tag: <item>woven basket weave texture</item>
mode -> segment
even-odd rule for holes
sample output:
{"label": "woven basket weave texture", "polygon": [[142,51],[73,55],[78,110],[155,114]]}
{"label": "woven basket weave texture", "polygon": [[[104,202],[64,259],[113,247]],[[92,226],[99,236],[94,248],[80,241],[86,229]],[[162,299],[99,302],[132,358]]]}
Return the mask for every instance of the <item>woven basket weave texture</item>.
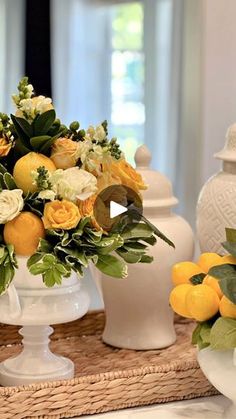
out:
{"label": "woven basket weave texture", "polygon": [[[51,346],[54,352],[70,357],[75,363],[76,369],[76,378],[72,380],[46,383],[40,383],[27,386],[0,388],[0,419],[24,419],[28,418],[47,419],[58,419],[115,410],[123,408],[192,398],[216,394],[218,393],[207,380],[201,371],[196,360],[195,350],[191,345],[190,337],[194,324],[190,322],[185,322],[178,319],[176,323],[177,339],[176,344],[164,350],[136,351],[112,348],[102,342],[101,335],[105,319],[103,311],[95,311],[87,314],[83,319],[63,325],[57,325],[52,339]],[[20,350],[20,338],[17,332],[18,328],[13,326],[1,325],[0,330],[0,362]]]}

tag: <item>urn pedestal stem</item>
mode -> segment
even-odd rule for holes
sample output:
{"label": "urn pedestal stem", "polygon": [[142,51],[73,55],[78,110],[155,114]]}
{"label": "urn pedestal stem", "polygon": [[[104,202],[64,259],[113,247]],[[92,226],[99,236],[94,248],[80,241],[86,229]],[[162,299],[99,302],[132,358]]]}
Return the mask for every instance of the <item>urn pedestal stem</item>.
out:
{"label": "urn pedestal stem", "polygon": [[0,364],[0,384],[4,386],[20,385],[35,382],[41,382],[48,381],[48,379],[53,380],[71,379],[74,375],[74,365],[72,361],[64,357],[53,354],[49,347],[50,340],[49,337],[53,332],[53,328],[49,326],[25,326],[18,331],[23,337],[23,348],[20,354],[13,357],[9,358]]}

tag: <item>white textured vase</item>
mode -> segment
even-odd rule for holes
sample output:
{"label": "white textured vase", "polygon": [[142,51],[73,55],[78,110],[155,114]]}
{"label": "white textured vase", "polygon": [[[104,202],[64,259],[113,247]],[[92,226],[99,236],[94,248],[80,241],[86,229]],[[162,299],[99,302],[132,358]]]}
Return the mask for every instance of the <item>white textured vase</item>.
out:
{"label": "white textured vase", "polygon": [[222,418],[227,419],[231,419],[236,418],[236,393],[235,389],[236,373],[236,350],[213,350],[209,348],[202,349],[198,353],[198,361],[201,368],[204,374],[214,387],[221,393],[230,399],[232,403],[228,409],[223,414]]}
{"label": "white textured vase", "polygon": [[0,384],[4,386],[11,386],[56,380],[73,378],[74,374],[74,365],[72,361],[64,357],[53,354],[48,346],[50,341],[48,337],[53,333],[53,329],[48,325],[55,324],[64,323],[75,320],[83,316],[87,312],[89,305],[89,296],[85,291],[81,290],[81,286],[76,274],[74,274],[69,278],[64,279],[61,285],[52,288],[48,288],[44,285],[41,275],[35,276],[30,274],[26,266],[27,258],[20,257],[18,261],[19,268],[16,272],[14,279],[7,292],[0,297],[0,322],[13,325],[19,325],[23,326],[19,333],[24,337],[23,342],[23,350],[19,355],[9,358],[0,364]]}
{"label": "white textured vase", "polygon": [[200,193],[197,208],[197,233],[201,251],[204,252],[214,252],[223,254],[224,250],[220,244],[225,241],[225,228],[230,227],[235,228],[236,224],[236,213],[235,209],[236,195],[236,123],[228,129],[226,136],[226,141],[224,149],[218,153],[215,154],[215,157],[223,161],[222,170],[218,173],[210,178],[203,187]]}
{"label": "white textured vase", "polygon": [[145,181],[149,186],[148,190],[144,192],[143,197],[144,215],[175,243],[175,250],[159,239],[155,246],[149,248],[149,254],[155,258],[151,264],[128,264],[128,276],[124,281],[103,275],[93,268],[93,275],[98,283],[103,296],[106,315],[106,323],[103,335],[104,342],[116,347],[141,350],[164,348],[174,343],[176,339],[173,321],[173,313],[169,305],[169,295],[172,287],[171,280],[171,269],[174,263],[185,260],[191,260],[193,256],[194,244],[192,230],[186,221],[172,212],[172,207],[178,203],[177,199],[173,196],[170,182],[161,174],[149,169],[151,157],[150,153],[146,147],[142,146],[137,150],[135,158],[138,170],[142,175]]}

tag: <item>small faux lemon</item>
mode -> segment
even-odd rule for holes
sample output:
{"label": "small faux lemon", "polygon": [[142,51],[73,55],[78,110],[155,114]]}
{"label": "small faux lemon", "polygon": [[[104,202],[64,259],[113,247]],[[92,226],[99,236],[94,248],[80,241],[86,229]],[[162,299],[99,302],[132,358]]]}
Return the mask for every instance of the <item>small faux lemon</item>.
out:
{"label": "small faux lemon", "polygon": [[236,319],[236,305],[232,302],[225,296],[223,296],[220,302],[219,308],[221,316],[224,317],[228,317]]}
{"label": "small faux lemon", "polygon": [[215,253],[208,252],[206,253],[202,253],[199,258],[197,262],[197,263],[202,270],[203,272],[208,273],[211,267],[219,265],[223,263],[222,258],[222,257]]}
{"label": "small faux lemon", "polygon": [[207,320],[214,316],[219,310],[219,304],[220,300],[218,296],[216,291],[207,285],[200,284],[195,286],[194,286],[187,292],[186,297],[186,308],[191,317],[200,322]]}
{"label": "small faux lemon", "polygon": [[187,261],[181,262],[180,262],[176,264],[172,267],[172,281],[175,286],[186,283],[190,283],[189,279],[193,276],[197,274],[202,273],[203,271],[198,265],[192,262]]}
{"label": "small faux lemon", "polygon": [[223,293],[219,285],[219,281],[215,278],[209,275],[206,275],[202,283],[202,284],[210,286],[210,287],[216,291],[220,299],[221,297],[222,299]]}
{"label": "small faux lemon", "polygon": [[16,163],[13,170],[13,176],[17,187],[23,190],[24,194],[27,194],[27,192],[34,192],[38,189],[33,183],[32,171],[36,171],[39,167],[43,166],[50,172],[57,170],[52,160],[46,156],[40,153],[30,152],[19,159]]}
{"label": "small faux lemon", "polygon": [[186,296],[190,289],[193,288],[193,285],[187,284],[182,284],[177,286],[171,291],[171,292],[169,300],[171,306],[174,311],[178,314],[184,317],[191,318],[191,316],[189,312],[186,307]]}
{"label": "small faux lemon", "polygon": [[222,259],[223,263],[228,264],[235,264],[236,266],[236,257],[235,257],[231,255],[226,255],[222,257]]}

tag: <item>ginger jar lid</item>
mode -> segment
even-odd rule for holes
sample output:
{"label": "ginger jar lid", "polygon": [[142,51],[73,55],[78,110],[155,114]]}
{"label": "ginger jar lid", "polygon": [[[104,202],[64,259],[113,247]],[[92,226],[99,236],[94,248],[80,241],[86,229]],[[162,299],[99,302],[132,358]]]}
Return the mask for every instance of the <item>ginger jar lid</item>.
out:
{"label": "ginger jar lid", "polygon": [[220,151],[219,152],[214,154],[214,157],[221,160],[231,162],[236,162],[236,123],[235,123],[229,127],[226,133],[225,142],[224,148]]}
{"label": "ginger jar lid", "polygon": [[142,191],[143,198],[144,202],[144,207],[170,208],[178,204],[178,200],[173,194],[172,185],[168,178],[164,175],[157,171],[151,169],[150,166],[151,158],[151,154],[149,150],[146,145],[142,145],[136,150],[135,157],[136,169],[142,176],[144,181],[148,186],[147,190]]}

